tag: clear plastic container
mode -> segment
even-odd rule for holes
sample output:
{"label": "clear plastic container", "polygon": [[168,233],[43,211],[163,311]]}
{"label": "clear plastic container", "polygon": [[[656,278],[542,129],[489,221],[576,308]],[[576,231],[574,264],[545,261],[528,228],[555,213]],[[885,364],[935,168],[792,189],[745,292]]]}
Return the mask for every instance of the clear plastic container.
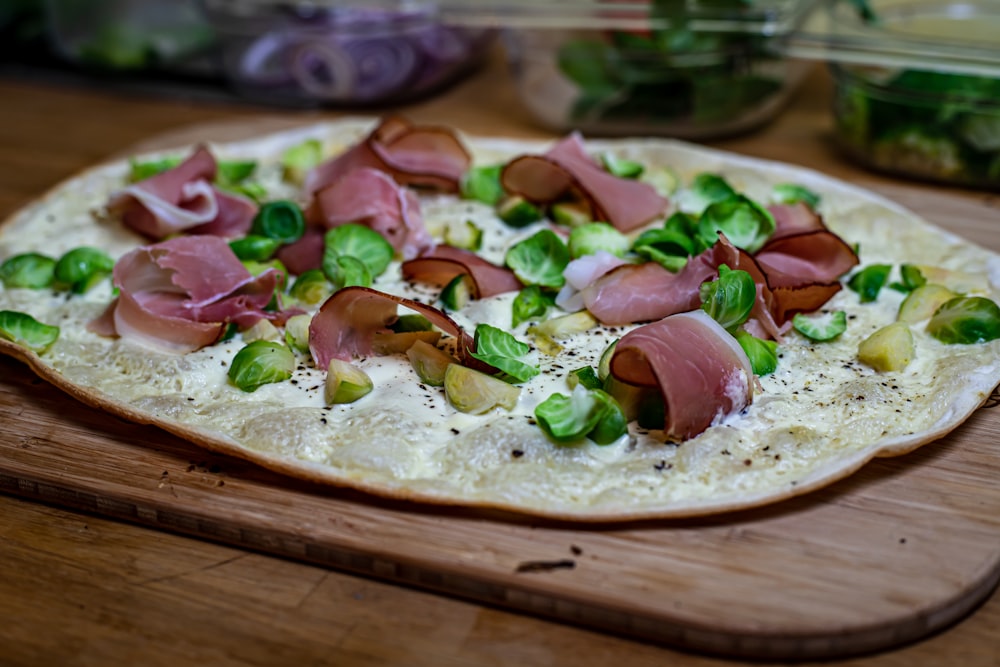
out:
{"label": "clear plastic container", "polygon": [[747,3],[737,0],[653,2],[572,1],[568,0],[539,3],[509,1],[492,5],[492,13],[483,8],[491,3],[473,1],[452,14],[467,22],[490,18],[506,27],[503,38],[520,99],[541,125],[555,131],[581,130],[591,135],[659,135],[702,140],[748,131],[774,118],[800,82],[806,66],[783,57],[779,47],[784,34],[798,22],[806,3],[793,0]]}
{"label": "clear plastic container", "polygon": [[994,0],[931,1],[872,0],[864,12],[851,2],[827,2],[795,35],[788,48],[797,55],[830,61],[835,82],[834,123],[838,144],[847,154],[868,167],[896,175],[1000,191],[1000,4]]}
{"label": "clear plastic container", "polygon": [[235,89],[245,96],[268,104],[306,106],[318,105],[359,106],[400,103],[433,93],[473,70],[484,58],[496,32],[488,28],[447,24],[442,20],[437,3],[400,0],[396,2],[279,2],[271,0],[204,0],[206,15],[216,29],[224,72]]}

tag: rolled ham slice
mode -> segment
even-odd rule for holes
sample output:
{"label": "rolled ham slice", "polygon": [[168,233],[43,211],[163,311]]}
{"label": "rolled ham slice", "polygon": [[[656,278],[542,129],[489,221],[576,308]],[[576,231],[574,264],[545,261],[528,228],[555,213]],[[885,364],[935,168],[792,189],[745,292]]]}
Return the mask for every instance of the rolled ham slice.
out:
{"label": "rolled ham slice", "polygon": [[131,185],[111,197],[106,206],[109,212],[120,217],[125,226],[153,240],[159,240],[176,233],[209,234],[233,238],[246,235],[258,210],[256,203],[243,196],[222,191],[212,184],[217,172],[216,158],[202,145],[183,162],[177,166]]}
{"label": "rolled ham slice", "polygon": [[360,167],[349,172],[317,192],[306,212],[307,221],[328,229],[349,223],[363,224],[380,233],[401,256],[410,259],[433,246],[433,240],[424,225],[418,198],[414,192],[399,185],[385,172],[369,167]]}
{"label": "rolled ham slice", "polygon": [[306,193],[312,194],[330,185],[357,168],[373,168],[387,173],[399,184],[430,188],[444,192],[457,192],[461,179],[471,164],[471,156],[455,132],[448,128],[433,126],[416,126],[400,116],[390,116],[385,119],[361,141],[343,153],[317,166],[307,174],[305,185]]}
{"label": "rolled ham slice", "polygon": [[701,309],[674,315],[631,331],[620,339],[610,362],[610,371],[615,378],[632,385],[657,388],[661,392],[665,409],[664,433],[669,439],[684,440],[699,434],[750,404],[753,397],[753,371],[749,360],[736,340]]}
{"label": "rolled ham slice", "polygon": [[468,353],[474,350],[474,339],[449,317],[440,310],[429,305],[369,288],[352,286],[340,289],[327,299],[313,318],[309,330],[310,351],[318,368],[327,369],[332,359],[349,360],[355,357],[371,355],[374,334],[389,331],[388,327],[396,320],[399,305],[425,316],[431,323],[458,340],[456,354],[463,364],[474,360]]}
{"label": "rolled ham slice", "polygon": [[186,236],[134,249],[118,260],[113,271],[113,283],[121,292],[104,314],[89,326],[90,330],[107,335],[118,335],[157,349],[177,353],[190,352],[214,343],[223,334],[229,322],[244,328],[271,314],[263,311],[271,300],[280,277],[279,271],[270,268],[255,277],[246,269],[222,238],[214,236],[194,237]]}
{"label": "rolled ham slice", "polygon": [[518,157],[506,165],[501,176],[504,189],[539,204],[549,204],[569,197],[579,199],[589,204],[592,219],[608,222],[621,231],[630,231],[663,215],[669,202],[647,183],[618,177],[608,172],[587,154],[582,137],[574,132],[556,144],[544,154]]}
{"label": "rolled ham slice", "polygon": [[486,298],[507,292],[519,290],[524,286],[510,269],[495,265],[470,251],[446,245],[438,245],[416,258],[405,262],[401,266],[403,279],[433,284],[442,287],[446,285],[457,276],[463,274],[468,275],[471,281],[471,298]]}

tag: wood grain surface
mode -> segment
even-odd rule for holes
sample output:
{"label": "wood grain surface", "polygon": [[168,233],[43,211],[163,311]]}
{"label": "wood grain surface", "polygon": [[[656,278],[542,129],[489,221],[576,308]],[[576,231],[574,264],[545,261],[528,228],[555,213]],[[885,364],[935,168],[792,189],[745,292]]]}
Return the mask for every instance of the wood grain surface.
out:
{"label": "wood grain surface", "polygon": [[[825,491],[775,507],[707,520],[580,528],[497,515],[415,508],[291,482],[241,462],[210,456],[155,429],[128,424],[69,400],[12,360],[0,361],[0,488],[11,496],[0,498],[0,612],[5,664],[175,664],[196,659],[211,664],[597,665],[617,662],[714,666],[734,663],[617,637],[645,637],[676,646],[731,654],[798,658],[842,654],[932,637],[902,649],[843,662],[850,665],[999,664],[1000,611],[995,598],[971,620],[943,633],[931,634],[965,615],[995,584],[1000,541],[996,410],[982,409],[952,437],[903,458],[876,461],[857,475]],[[87,163],[147,139],[191,136],[191,123],[275,122],[242,108],[193,107],[7,85],[5,98],[19,101],[4,111],[34,133],[1,124],[4,210]],[[995,198],[890,181],[831,159],[820,137],[825,90],[821,82],[784,121],[756,136],[717,144],[749,154],[787,159],[867,184],[989,247],[997,248]],[[460,92],[411,109],[417,120],[450,120],[447,105],[475,133],[544,136],[496,103],[477,114],[458,101],[507,95],[474,80]],[[71,133],[72,151],[60,154],[47,129],[82,105],[93,114]],[[53,142],[50,161],[17,150],[30,142]],[[119,139],[97,147],[87,128],[111,137],[120,122]],[[67,513],[53,506],[80,508],[84,514]],[[46,504],[25,503],[16,496],[43,500]]]}

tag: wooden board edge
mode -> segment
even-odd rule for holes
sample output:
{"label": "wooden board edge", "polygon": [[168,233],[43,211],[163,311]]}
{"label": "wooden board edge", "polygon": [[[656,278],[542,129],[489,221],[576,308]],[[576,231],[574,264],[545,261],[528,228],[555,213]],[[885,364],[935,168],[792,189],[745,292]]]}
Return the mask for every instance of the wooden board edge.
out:
{"label": "wooden board edge", "polygon": [[195,513],[153,503],[141,504],[110,497],[97,491],[73,488],[45,479],[13,474],[0,470],[0,493],[128,523],[296,561],[527,614],[596,631],[646,641],[676,649],[730,658],[761,660],[823,660],[838,659],[895,648],[920,640],[961,620],[987,599],[1000,583],[1000,568],[986,569],[980,580],[969,585],[964,592],[913,618],[910,622],[891,622],[841,634],[764,634],[736,633],[678,623],[665,623],[663,618],[612,609],[582,600],[559,597],[468,573],[444,573],[415,564],[339,544],[311,542],[296,533],[250,526],[233,527]]}

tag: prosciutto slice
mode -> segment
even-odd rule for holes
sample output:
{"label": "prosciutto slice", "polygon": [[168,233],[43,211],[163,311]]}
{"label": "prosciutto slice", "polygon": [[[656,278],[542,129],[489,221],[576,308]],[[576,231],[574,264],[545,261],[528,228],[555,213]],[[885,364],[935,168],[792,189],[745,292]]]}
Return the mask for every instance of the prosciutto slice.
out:
{"label": "prosciutto slice", "polygon": [[665,419],[663,430],[668,438],[683,440],[701,433],[727,416],[740,411],[751,403],[753,396],[753,374],[750,362],[737,341],[704,311],[697,310],[673,315],[631,331],[620,339],[610,363],[610,372],[620,381],[633,385],[658,388],[663,397]]}
{"label": "prosciutto slice", "polygon": [[175,167],[133,184],[112,196],[107,203],[108,211],[119,216],[127,227],[153,240],[159,240],[176,233],[209,234],[232,238],[246,235],[259,208],[253,201],[240,195],[224,192],[212,184],[217,172],[216,158],[202,145],[183,162]]}
{"label": "prosciutto slice", "polygon": [[527,155],[516,158],[504,167],[501,177],[503,185],[508,192],[520,195],[534,202],[545,204],[564,199],[569,196],[581,199],[589,205],[592,219],[606,221],[622,231],[630,231],[664,214],[669,202],[647,183],[618,177],[606,171],[587,154],[582,137],[577,133],[573,133],[556,144],[543,155]]}
{"label": "prosciutto slice", "polygon": [[330,228],[349,223],[363,224],[380,233],[392,246],[394,250],[405,258],[412,258],[433,246],[433,240],[424,225],[418,198],[414,192],[397,184],[387,173],[370,167],[360,167],[349,172],[317,192],[305,215],[310,223]]}
{"label": "prosciutto slice", "polygon": [[417,126],[398,116],[390,116],[384,120],[362,140],[343,153],[317,166],[306,175],[305,188],[308,195],[317,192],[357,168],[373,168],[388,173],[398,184],[426,187],[445,192],[457,192],[462,177],[471,164],[471,156],[453,130],[447,128],[432,126]]}
{"label": "prosciutto slice", "polygon": [[349,360],[354,357],[372,354],[372,345],[375,334],[388,331],[388,327],[396,320],[398,307],[404,306],[426,317],[431,323],[458,340],[457,353],[459,360],[463,363],[475,361],[469,354],[474,348],[474,339],[449,317],[438,309],[422,303],[369,288],[352,286],[340,289],[327,300],[313,318],[309,330],[310,351],[318,368],[326,369],[332,359]]}
{"label": "prosciutto slice", "polygon": [[115,265],[112,282],[121,292],[104,314],[88,327],[95,332],[121,336],[161,350],[178,353],[190,352],[213,343],[222,335],[229,322],[245,328],[269,315],[263,311],[272,298],[280,277],[279,271],[269,269],[256,276],[249,273],[222,238],[214,236],[194,237],[186,236],[135,249],[122,257]]}
{"label": "prosciutto slice", "polygon": [[470,251],[446,245],[438,245],[417,258],[404,262],[401,267],[403,279],[428,283],[443,287],[458,275],[464,274],[470,277],[472,285],[472,298],[485,298],[512,291],[519,290],[524,286],[510,269],[493,264]]}
{"label": "prosciutto slice", "polygon": [[[584,306],[601,322],[608,325],[616,325],[657,320],[672,314],[695,309],[701,305],[699,289],[702,283],[717,277],[721,253],[714,247],[689,260],[685,267],[676,273],[672,273],[657,263],[649,262],[637,265],[625,264],[606,273],[581,291]],[[733,257],[727,253],[722,259]]]}

